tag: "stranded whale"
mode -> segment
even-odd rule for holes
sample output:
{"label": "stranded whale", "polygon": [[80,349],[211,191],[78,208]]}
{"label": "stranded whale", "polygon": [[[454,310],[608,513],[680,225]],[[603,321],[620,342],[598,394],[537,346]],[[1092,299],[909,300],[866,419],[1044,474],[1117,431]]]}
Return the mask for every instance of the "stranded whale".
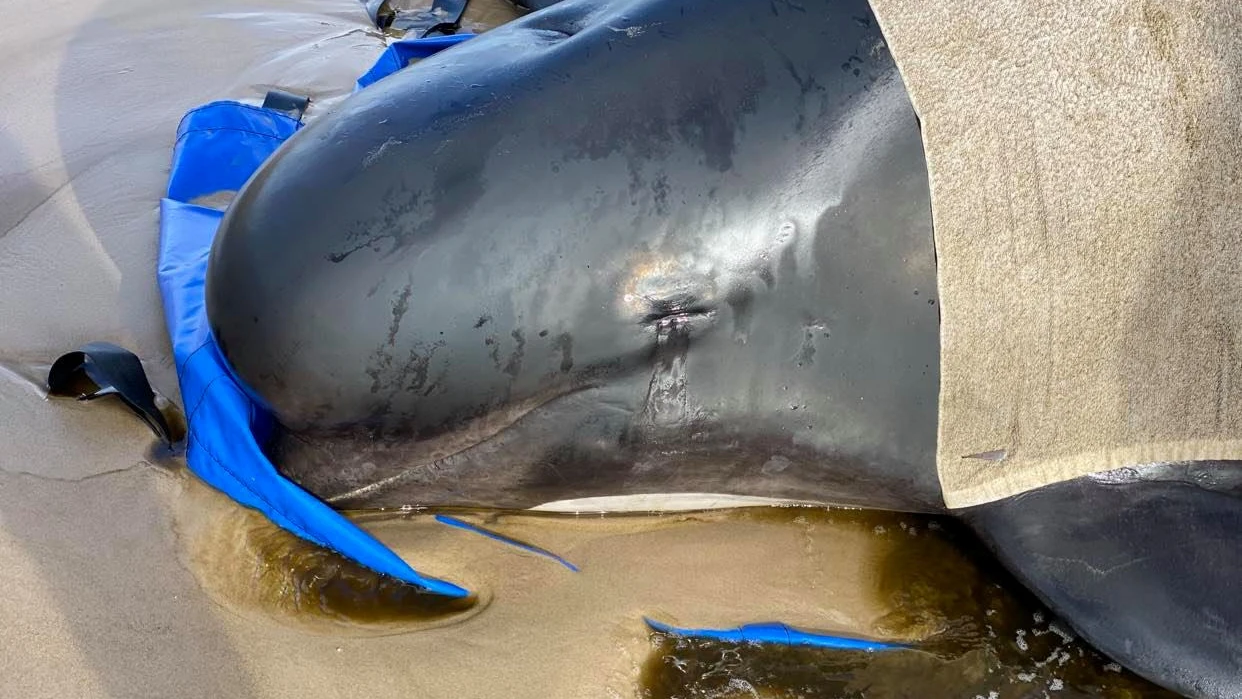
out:
{"label": "stranded whale", "polygon": [[254,177],[229,210],[213,250],[207,285],[208,309],[216,338],[238,374],[273,411],[286,430],[275,461],[294,479],[337,505],[359,506],[442,504],[526,507],[561,498],[653,492],[715,492],[926,511],[941,509],[935,470],[938,328],[929,193],[917,120],[870,12],[863,2],[829,3],[815,10],[736,2],[704,7],[649,3],[564,3],[501,28],[376,84],[295,136]]}
{"label": "stranded whale", "polygon": [[[236,197],[221,227],[208,268],[207,309],[216,339],[234,370],[281,424],[272,455],[287,476],[335,506],[471,505],[518,507],[598,495],[706,492],[928,512],[944,510],[936,472],[939,330],[930,195],[918,121],[869,6],[861,0],[790,2],[615,0],[565,0],[378,82],[290,139]],[[1159,466],[1061,484],[962,513],[1025,582],[1092,641],[1140,674],[1194,696],[1238,696],[1242,603],[1228,590],[1242,563],[1224,539],[1239,526],[1231,480],[1187,477],[1188,466]]]}

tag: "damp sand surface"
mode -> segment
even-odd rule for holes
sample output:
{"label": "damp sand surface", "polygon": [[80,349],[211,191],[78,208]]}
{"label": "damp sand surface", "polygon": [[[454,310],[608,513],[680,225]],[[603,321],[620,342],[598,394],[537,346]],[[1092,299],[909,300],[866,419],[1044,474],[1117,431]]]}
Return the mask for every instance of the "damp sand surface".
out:
{"label": "damp sand surface", "polygon": [[[381,579],[287,535],[200,484],[175,459],[155,448],[146,427],[118,406],[46,399],[41,380],[54,357],[92,339],[116,342],[139,352],[158,391],[176,405],[179,398],[155,280],[158,212],[176,122],[186,110],[217,98],[259,102],[272,87],[312,95],[312,119],[339,103],[388,42],[351,0],[51,0],[41,3],[0,0],[0,247],[0,604],[0,697],[457,697],[922,697],[1161,696],[1154,688],[1110,667],[1063,633],[950,523],[906,516],[823,510],[759,509],[600,518],[454,511],[456,517],[555,552],[581,568],[577,574],[550,560],[434,521],[431,513],[358,514],[359,521],[425,572],[460,582],[477,592],[469,601],[443,601]],[[690,642],[648,634],[643,615],[686,626],[725,626],[772,619],[840,634],[916,642],[920,651],[864,655]],[[476,30],[511,16],[504,6],[476,0],[466,24]]]}
{"label": "damp sand surface", "polygon": [[[213,600],[259,627],[418,656],[420,668],[440,683],[433,696],[471,694],[512,674],[523,679],[497,696],[690,698],[695,697],[883,698],[948,697],[1172,697],[1124,671],[1079,642],[1068,628],[1019,589],[954,521],[926,516],[830,508],[776,507],[598,516],[460,510],[399,513],[353,513],[357,520],[422,570],[464,584],[476,594],[470,600],[447,600],[406,592],[278,530],[188,479],[177,508],[181,555]],[[728,628],[776,619],[808,630],[909,644],[910,650],[868,653],[687,640],[648,631],[644,616],[685,627]],[[554,553],[578,569],[577,573],[550,557],[435,521],[435,514],[446,514],[495,534]]]}

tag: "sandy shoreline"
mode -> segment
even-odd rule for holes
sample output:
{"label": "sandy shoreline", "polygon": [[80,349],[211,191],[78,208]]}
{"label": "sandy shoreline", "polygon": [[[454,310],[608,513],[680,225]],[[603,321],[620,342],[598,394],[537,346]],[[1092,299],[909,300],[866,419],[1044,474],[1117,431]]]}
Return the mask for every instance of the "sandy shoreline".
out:
{"label": "sandy shoreline", "polygon": [[95,338],[124,344],[142,355],[158,391],[177,399],[176,384],[154,276],[159,198],[164,188],[173,133],[182,112],[212,98],[261,98],[266,83],[306,91],[326,100],[344,94],[384,46],[357,6],[336,1],[164,3],[143,0],[28,3],[7,0],[0,5],[0,178],[0,389],[0,587],[0,616],[7,620],[0,663],[0,695],[16,697],[255,696],[255,689],[230,626],[229,615],[205,598],[194,578],[180,564],[168,505],[179,489],[147,465],[152,436],[123,410],[44,401],[41,369],[59,354]]}

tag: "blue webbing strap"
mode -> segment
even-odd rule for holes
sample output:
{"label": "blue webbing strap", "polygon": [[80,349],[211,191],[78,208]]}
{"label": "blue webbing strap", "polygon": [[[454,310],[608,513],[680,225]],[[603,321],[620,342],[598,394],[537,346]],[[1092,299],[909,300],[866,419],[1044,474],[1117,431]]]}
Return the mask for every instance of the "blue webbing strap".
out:
{"label": "blue webbing strap", "polygon": [[782,623],[757,623],[730,629],[697,629],[676,627],[647,618],[646,622],[652,630],[672,636],[737,643],[760,643],[787,646],[799,646],[838,650],[851,650],[869,652],[906,649],[907,645],[857,639],[801,630]]}

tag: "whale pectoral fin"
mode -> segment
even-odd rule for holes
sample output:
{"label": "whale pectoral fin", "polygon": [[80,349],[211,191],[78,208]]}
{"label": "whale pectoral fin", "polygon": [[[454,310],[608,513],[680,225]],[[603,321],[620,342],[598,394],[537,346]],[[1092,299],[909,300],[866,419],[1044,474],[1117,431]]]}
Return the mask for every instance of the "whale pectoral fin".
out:
{"label": "whale pectoral fin", "polygon": [[1192,697],[1242,697],[1242,560],[1239,534],[1242,530],[1242,462],[1205,462],[1114,471],[1057,484],[960,512],[1012,571],[1091,644],[1138,674]]}

